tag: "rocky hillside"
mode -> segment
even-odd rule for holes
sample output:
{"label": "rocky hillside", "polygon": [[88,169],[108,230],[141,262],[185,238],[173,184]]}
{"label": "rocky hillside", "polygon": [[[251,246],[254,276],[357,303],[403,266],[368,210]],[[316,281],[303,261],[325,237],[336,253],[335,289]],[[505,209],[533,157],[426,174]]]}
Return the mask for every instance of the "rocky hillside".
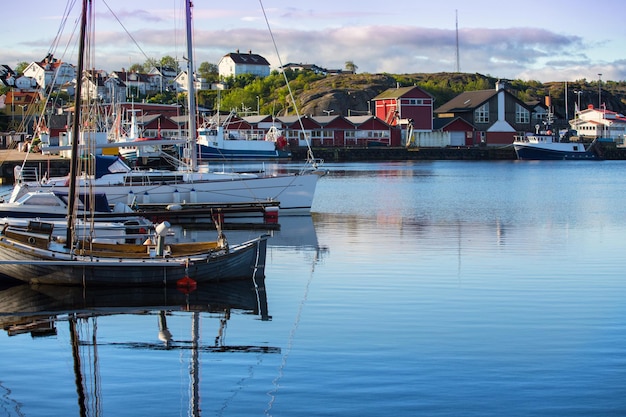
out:
{"label": "rocky hillside", "polygon": [[[310,83],[306,87],[294,92],[300,114],[321,115],[327,114],[356,115],[365,114],[369,111],[370,99],[391,87],[416,85],[428,92],[435,98],[435,108],[464,91],[471,91],[495,88],[498,78],[476,74],[454,73],[418,73],[397,75],[389,74],[360,74],[329,76],[323,79]],[[523,101],[528,102],[536,100],[543,101],[546,96],[550,96],[556,113],[565,116],[565,82],[540,83],[536,81],[504,80],[508,83],[506,88]],[[580,102],[582,109],[589,104],[598,105],[598,81],[578,80],[574,82],[568,82],[567,113],[571,118],[574,113],[574,104],[579,98],[573,91],[581,91]],[[626,114],[626,82],[607,81],[602,83],[601,98],[607,109]]]}

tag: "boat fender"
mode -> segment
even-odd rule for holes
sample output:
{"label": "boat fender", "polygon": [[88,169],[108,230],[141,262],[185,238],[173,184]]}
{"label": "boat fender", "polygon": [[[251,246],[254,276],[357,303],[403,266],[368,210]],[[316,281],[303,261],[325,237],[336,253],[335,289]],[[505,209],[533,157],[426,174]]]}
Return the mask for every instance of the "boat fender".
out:
{"label": "boat fender", "polygon": [[182,205],[178,204],[170,204],[166,206],[166,210],[171,211],[177,211],[182,210]]}

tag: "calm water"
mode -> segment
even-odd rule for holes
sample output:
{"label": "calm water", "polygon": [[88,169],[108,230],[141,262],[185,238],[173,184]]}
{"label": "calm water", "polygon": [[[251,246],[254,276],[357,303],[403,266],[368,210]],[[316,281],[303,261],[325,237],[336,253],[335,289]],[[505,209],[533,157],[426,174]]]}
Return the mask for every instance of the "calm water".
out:
{"label": "calm water", "polygon": [[[626,416],[626,225],[626,182],[624,162],[440,162],[325,164],[331,173],[319,181],[312,217],[280,218],[281,227],[270,241],[265,282],[248,282],[204,288],[187,296],[175,291],[139,291],[131,293],[74,293],[53,288],[10,288],[0,292],[0,323],[0,415],[16,416],[448,416]],[[254,235],[257,231],[228,231],[231,241]],[[34,327],[31,312],[41,310],[55,321],[40,319]],[[184,238],[199,238],[215,232],[186,231]],[[102,314],[92,318],[94,307]],[[66,311],[73,304],[77,314]]]}

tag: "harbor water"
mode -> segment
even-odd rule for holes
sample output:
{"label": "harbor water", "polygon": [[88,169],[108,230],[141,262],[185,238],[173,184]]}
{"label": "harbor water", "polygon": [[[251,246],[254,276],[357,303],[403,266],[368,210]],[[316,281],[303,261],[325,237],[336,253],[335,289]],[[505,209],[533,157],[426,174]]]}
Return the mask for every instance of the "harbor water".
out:
{"label": "harbor water", "polygon": [[[11,286],[0,290],[0,416],[448,416],[625,416],[626,410],[626,182],[624,161],[412,161],[325,164],[328,174],[320,179],[311,216],[280,217],[269,241],[265,280],[217,284],[186,294],[176,290],[104,290]],[[177,229],[173,239],[214,238],[215,231]],[[225,231],[231,242],[259,235],[259,230]]]}

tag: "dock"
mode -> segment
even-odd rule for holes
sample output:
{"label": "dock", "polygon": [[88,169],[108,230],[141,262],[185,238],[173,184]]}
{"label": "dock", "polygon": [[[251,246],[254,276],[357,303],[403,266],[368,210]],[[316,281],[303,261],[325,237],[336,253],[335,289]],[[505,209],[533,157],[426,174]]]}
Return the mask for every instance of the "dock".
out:
{"label": "dock", "polygon": [[50,176],[66,176],[69,172],[70,162],[68,158],[65,158],[58,155],[52,155],[33,152],[25,152],[15,149],[0,149],[0,184],[12,184],[14,181],[14,171],[15,167],[24,165],[28,167],[36,168],[41,173],[48,172]]}
{"label": "dock", "polygon": [[279,205],[278,201],[239,203],[206,203],[154,204],[139,204],[133,207],[133,214],[143,216],[155,222],[166,221],[176,224],[188,226],[210,225],[216,222],[232,225],[228,228],[236,228],[235,224],[244,225],[257,224],[272,225],[278,223]]}

